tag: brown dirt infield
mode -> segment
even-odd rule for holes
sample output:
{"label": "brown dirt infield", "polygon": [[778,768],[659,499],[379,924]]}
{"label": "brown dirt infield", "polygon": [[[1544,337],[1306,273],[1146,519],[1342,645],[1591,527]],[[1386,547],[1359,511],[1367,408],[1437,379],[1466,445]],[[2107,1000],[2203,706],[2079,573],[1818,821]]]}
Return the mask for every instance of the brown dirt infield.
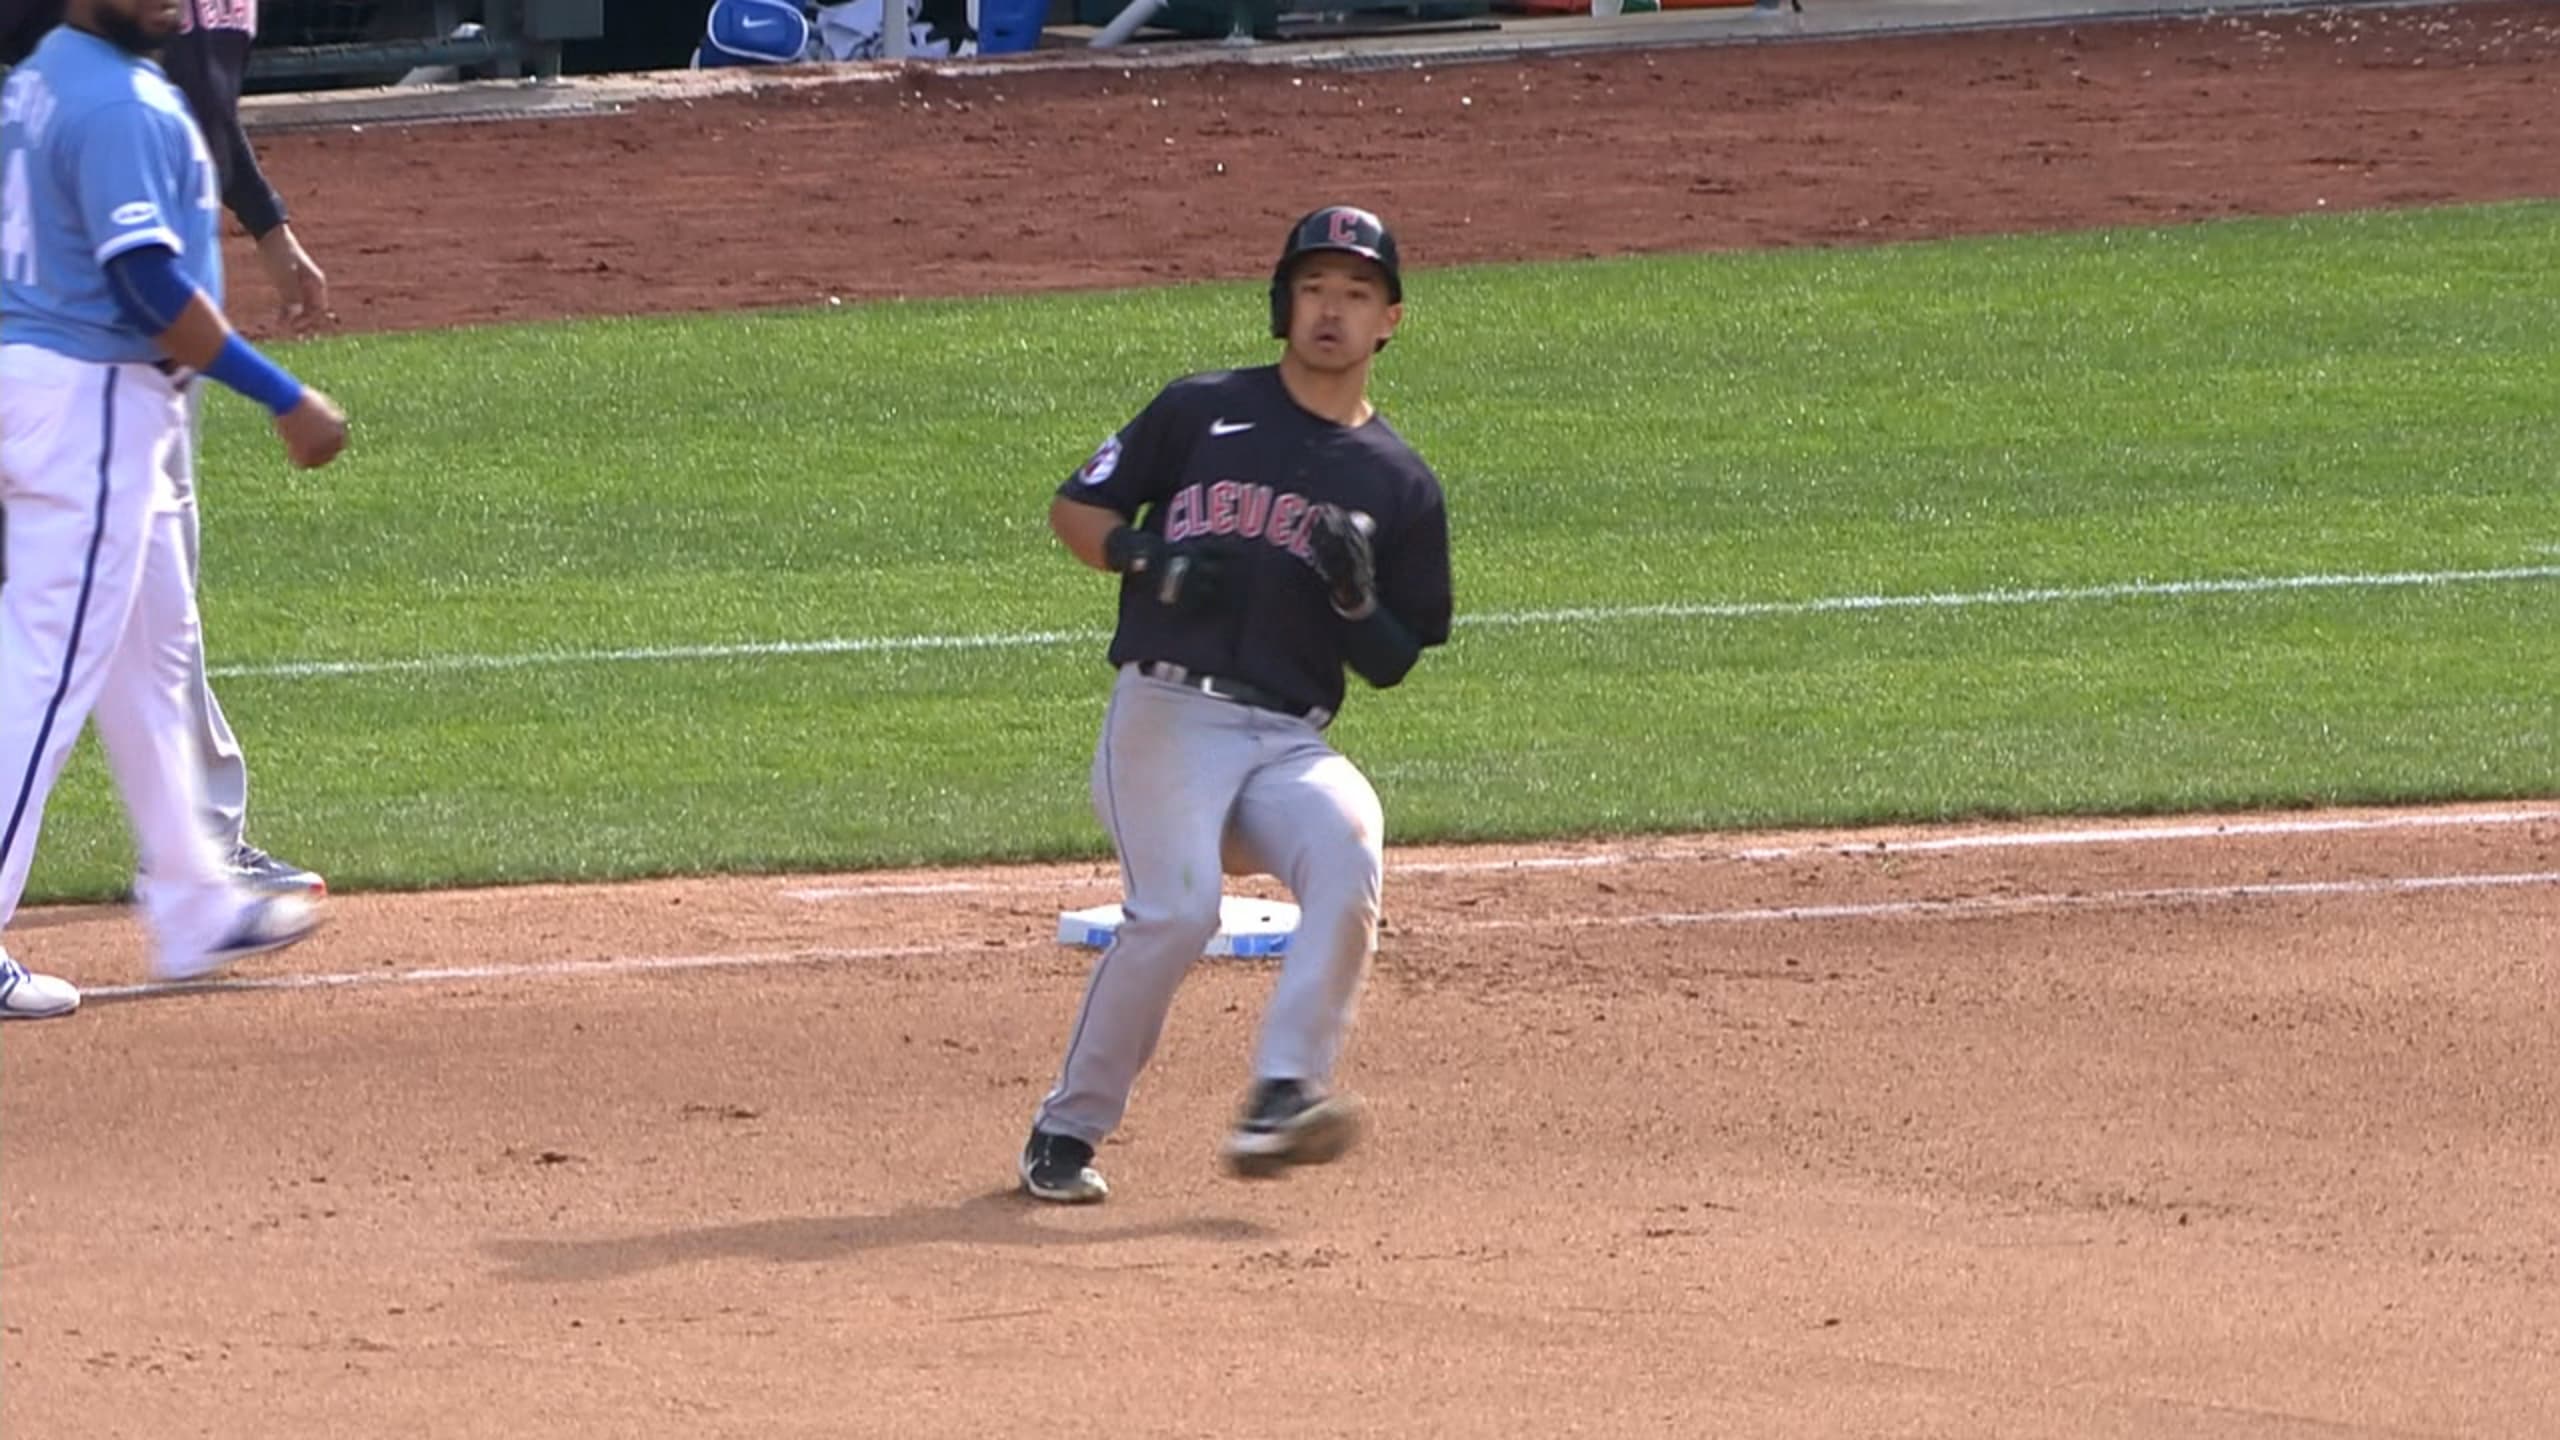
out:
{"label": "brown dirt infield", "polygon": [[[2359,11],[1711,49],[1379,72],[1213,68],[935,77],[657,107],[614,118],[278,135],[260,147],[338,287],[343,324],[359,329],[1048,288],[1121,286],[1264,274],[1289,216],[1344,195],[1375,198],[1417,266],[1544,257],[1868,241],[2560,194],[2560,14],[2544,3],[2408,11]],[[265,297],[250,255],[232,252],[237,310],[254,313]]]}
{"label": "brown dirt infield", "polygon": [[[238,978],[309,985],[96,1001],[74,1020],[7,1027],[0,1166],[0,1431],[12,1437],[1097,1436],[2547,1436],[2560,1433],[2560,805],[2540,804],[2079,827],[1894,834],[1699,837],[1395,854],[1387,934],[1346,1075],[1374,1104],[1372,1142],[1334,1169],[1249,1186],[1211,1163],[1270,968],[1214,961],[1194,975],[1107,1167],[1119,1193],[1094,1211],[1039,1210],[1010,1193],[1011,1155],[1064,1036],[1088,957],[1049,941],[1059,909],[1113,898],[1101,866],[339,898],[325,937]],[[2516,5],[1814,44],[1419,71],[930,79],[577,121],[275,137],[263,148],[359,328],[1255,273],[1312,167],[1349,177],[1406,231],[1416,262],[1805,242],[2560,193],[2560,14]],[[139,934],[122,911],[23,915],[12,948],[97,988],[138,977]]]}

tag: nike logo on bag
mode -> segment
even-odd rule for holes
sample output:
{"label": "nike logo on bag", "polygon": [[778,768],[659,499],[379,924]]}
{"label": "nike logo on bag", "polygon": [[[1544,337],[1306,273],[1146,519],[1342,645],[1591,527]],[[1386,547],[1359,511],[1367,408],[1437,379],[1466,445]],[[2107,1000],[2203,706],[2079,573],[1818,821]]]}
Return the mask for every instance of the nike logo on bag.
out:
{"label": "nike logo on bag", "polygon": [[779,23],[778,18],[772,17],[742,18],[738,23],[742,29],[758,29]]}
{"label": "nike logo on bag", "polygon": [[1228,422],[1221,420],[1215,420],[1210,427],[1211,437],[1221,437],[1244,432],[1254,428],[1254,422]]}

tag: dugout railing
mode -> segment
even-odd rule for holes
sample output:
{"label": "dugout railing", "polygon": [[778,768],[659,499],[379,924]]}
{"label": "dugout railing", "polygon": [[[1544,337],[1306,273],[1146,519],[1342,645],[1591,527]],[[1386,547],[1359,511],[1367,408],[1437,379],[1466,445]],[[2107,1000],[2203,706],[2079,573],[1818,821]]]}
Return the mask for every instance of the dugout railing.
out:
{"label": "dugout railing", "polygon": [[423,68],[443,68],[502,78],[559,76],[563,43],[602,35],[606,0],[326,0],[269,0],[261,9],[261,34],[245,74],[251,89],[293,89],[311,82],[384,83]]}

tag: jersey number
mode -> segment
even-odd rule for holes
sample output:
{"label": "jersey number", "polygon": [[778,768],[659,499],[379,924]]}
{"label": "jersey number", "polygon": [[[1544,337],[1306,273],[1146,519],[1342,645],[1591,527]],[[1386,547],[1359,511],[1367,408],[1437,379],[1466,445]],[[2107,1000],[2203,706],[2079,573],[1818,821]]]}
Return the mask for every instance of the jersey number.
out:
{"label": "jersey number", "polygon": [[25,149],[10,151],[6,161],[5,175],[0,175],[0,279],[31,286],[36,285],[36,262],[30,192]]}

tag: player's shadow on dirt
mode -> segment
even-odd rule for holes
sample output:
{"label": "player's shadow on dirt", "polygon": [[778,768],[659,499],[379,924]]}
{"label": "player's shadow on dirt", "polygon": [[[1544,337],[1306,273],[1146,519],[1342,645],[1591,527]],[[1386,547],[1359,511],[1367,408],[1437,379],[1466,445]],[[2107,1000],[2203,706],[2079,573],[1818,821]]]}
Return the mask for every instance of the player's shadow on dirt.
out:
{"label": "player's shadow on dirt", "polygon": [[483,1247],[507,1265],[497,1279],[541,1283],[593,1282],[683,1264],[736,1259],[817,1264],[869,1251],[927,1244],[1034,1247],[1083,1246],[1168,1238],[1237,1242],[1267,1237],[1275,1232],[1259,1222],[1234,1218],[1197,1217],[1167,1221],[1092,1224],[1097,1212],[1066,1213],[1010,1189],[979,1194],[952,1205],[911,1207],[880,1215],[794,1217],[609,1239],[571,1241],[498,1240]]}

